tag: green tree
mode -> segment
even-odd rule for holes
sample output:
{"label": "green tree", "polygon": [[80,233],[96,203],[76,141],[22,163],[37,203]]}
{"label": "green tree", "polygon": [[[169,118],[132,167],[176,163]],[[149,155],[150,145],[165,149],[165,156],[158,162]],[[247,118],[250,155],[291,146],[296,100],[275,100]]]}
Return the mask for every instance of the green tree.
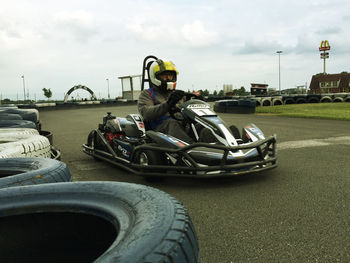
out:
{"label": "green tree", "polygon": [[218,94],[216,90],[214,90],[213,95],[216,96],[218,95],[216,94]]}
{"label": "green tree", "polygon": [[203,92],[204,93],[200,95],[204,96],[209,96],[209,92],[206,88]]}
{"label": "green tree", "polygon": [[224,90],[220,90],[218,94],[218,96],[223,97],[225,95]]}
{"label": "green tree", "polygon": [[238,91],[238,95],[240,96],[244,96],[248,94],[247,93],[244,87],[242,85],[241,87]]}
{"label": "green tree", "polygon": [[44,88],[42,89],[44,93],[44,96],[48,98],[48,100],[51,96],[52,98],[52,91],[49,89]]}

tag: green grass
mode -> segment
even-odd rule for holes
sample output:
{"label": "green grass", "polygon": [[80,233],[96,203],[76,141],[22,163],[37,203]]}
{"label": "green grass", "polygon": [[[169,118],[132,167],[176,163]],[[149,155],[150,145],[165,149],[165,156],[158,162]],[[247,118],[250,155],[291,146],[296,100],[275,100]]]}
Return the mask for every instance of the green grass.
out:
{"label": "green grass", "polygon": [[256,115],[270,115],[291,117],[310,118],[325,119],[346,120],[350,120],[350,103],[346,102],[341,103],[324,103],[302,104],[293,104],[274,106],[263,106],[256,107]]}

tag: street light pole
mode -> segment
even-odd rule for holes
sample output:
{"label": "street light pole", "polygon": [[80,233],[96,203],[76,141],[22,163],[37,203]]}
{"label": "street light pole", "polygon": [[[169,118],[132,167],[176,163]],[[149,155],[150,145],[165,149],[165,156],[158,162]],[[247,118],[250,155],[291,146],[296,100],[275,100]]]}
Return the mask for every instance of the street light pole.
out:
{"label": "street light pole", "polygon": [[25,92],[25,82],[24,75],[21,76],[21,77],[23,80],[23,86],[24,98],[24,102],[25,100],[26,95]]}
{"label": "street light pole", "polygon": [[109,80],[107,77],[106,81],[107,81],[108,95],[108,99],[110,99],[110,95],[109,86]]}
{"label": "street light pole", "polygon": [[281,96],[281,83],[280,68],[280,54],[283,52],[281,51],[277,51],[276,53],[278,54],[279,60],[279,93]]}

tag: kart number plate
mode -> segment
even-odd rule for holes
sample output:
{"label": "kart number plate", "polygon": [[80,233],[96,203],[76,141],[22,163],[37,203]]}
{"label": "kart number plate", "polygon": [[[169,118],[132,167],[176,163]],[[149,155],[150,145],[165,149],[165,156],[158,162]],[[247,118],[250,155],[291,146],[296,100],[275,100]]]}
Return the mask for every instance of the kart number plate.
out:
{"label": "kart number plate", "polygon": [[191,109],[196,115],[200,116],[211,115],[215,115],[215,113],[214,113],[209,109]]}

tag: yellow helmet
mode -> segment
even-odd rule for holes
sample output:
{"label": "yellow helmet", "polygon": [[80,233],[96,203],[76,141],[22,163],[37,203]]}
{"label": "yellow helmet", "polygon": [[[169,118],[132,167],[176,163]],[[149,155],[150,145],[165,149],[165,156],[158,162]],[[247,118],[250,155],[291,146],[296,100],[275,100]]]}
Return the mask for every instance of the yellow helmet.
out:
{"label": "yellow helmet", "polygon": [[[149,74],[150,82],[154,85],[162,89],[167,90],[172,90],[176,88],[176,84],[177,76],[178,72],[173,62],[169,61],[164,61],[160,59],[158,59],[152,63],[149,70]],[[163,74],[167,74],[171,76],[171,79],[165,80],[164,80],[159,77]]]}

